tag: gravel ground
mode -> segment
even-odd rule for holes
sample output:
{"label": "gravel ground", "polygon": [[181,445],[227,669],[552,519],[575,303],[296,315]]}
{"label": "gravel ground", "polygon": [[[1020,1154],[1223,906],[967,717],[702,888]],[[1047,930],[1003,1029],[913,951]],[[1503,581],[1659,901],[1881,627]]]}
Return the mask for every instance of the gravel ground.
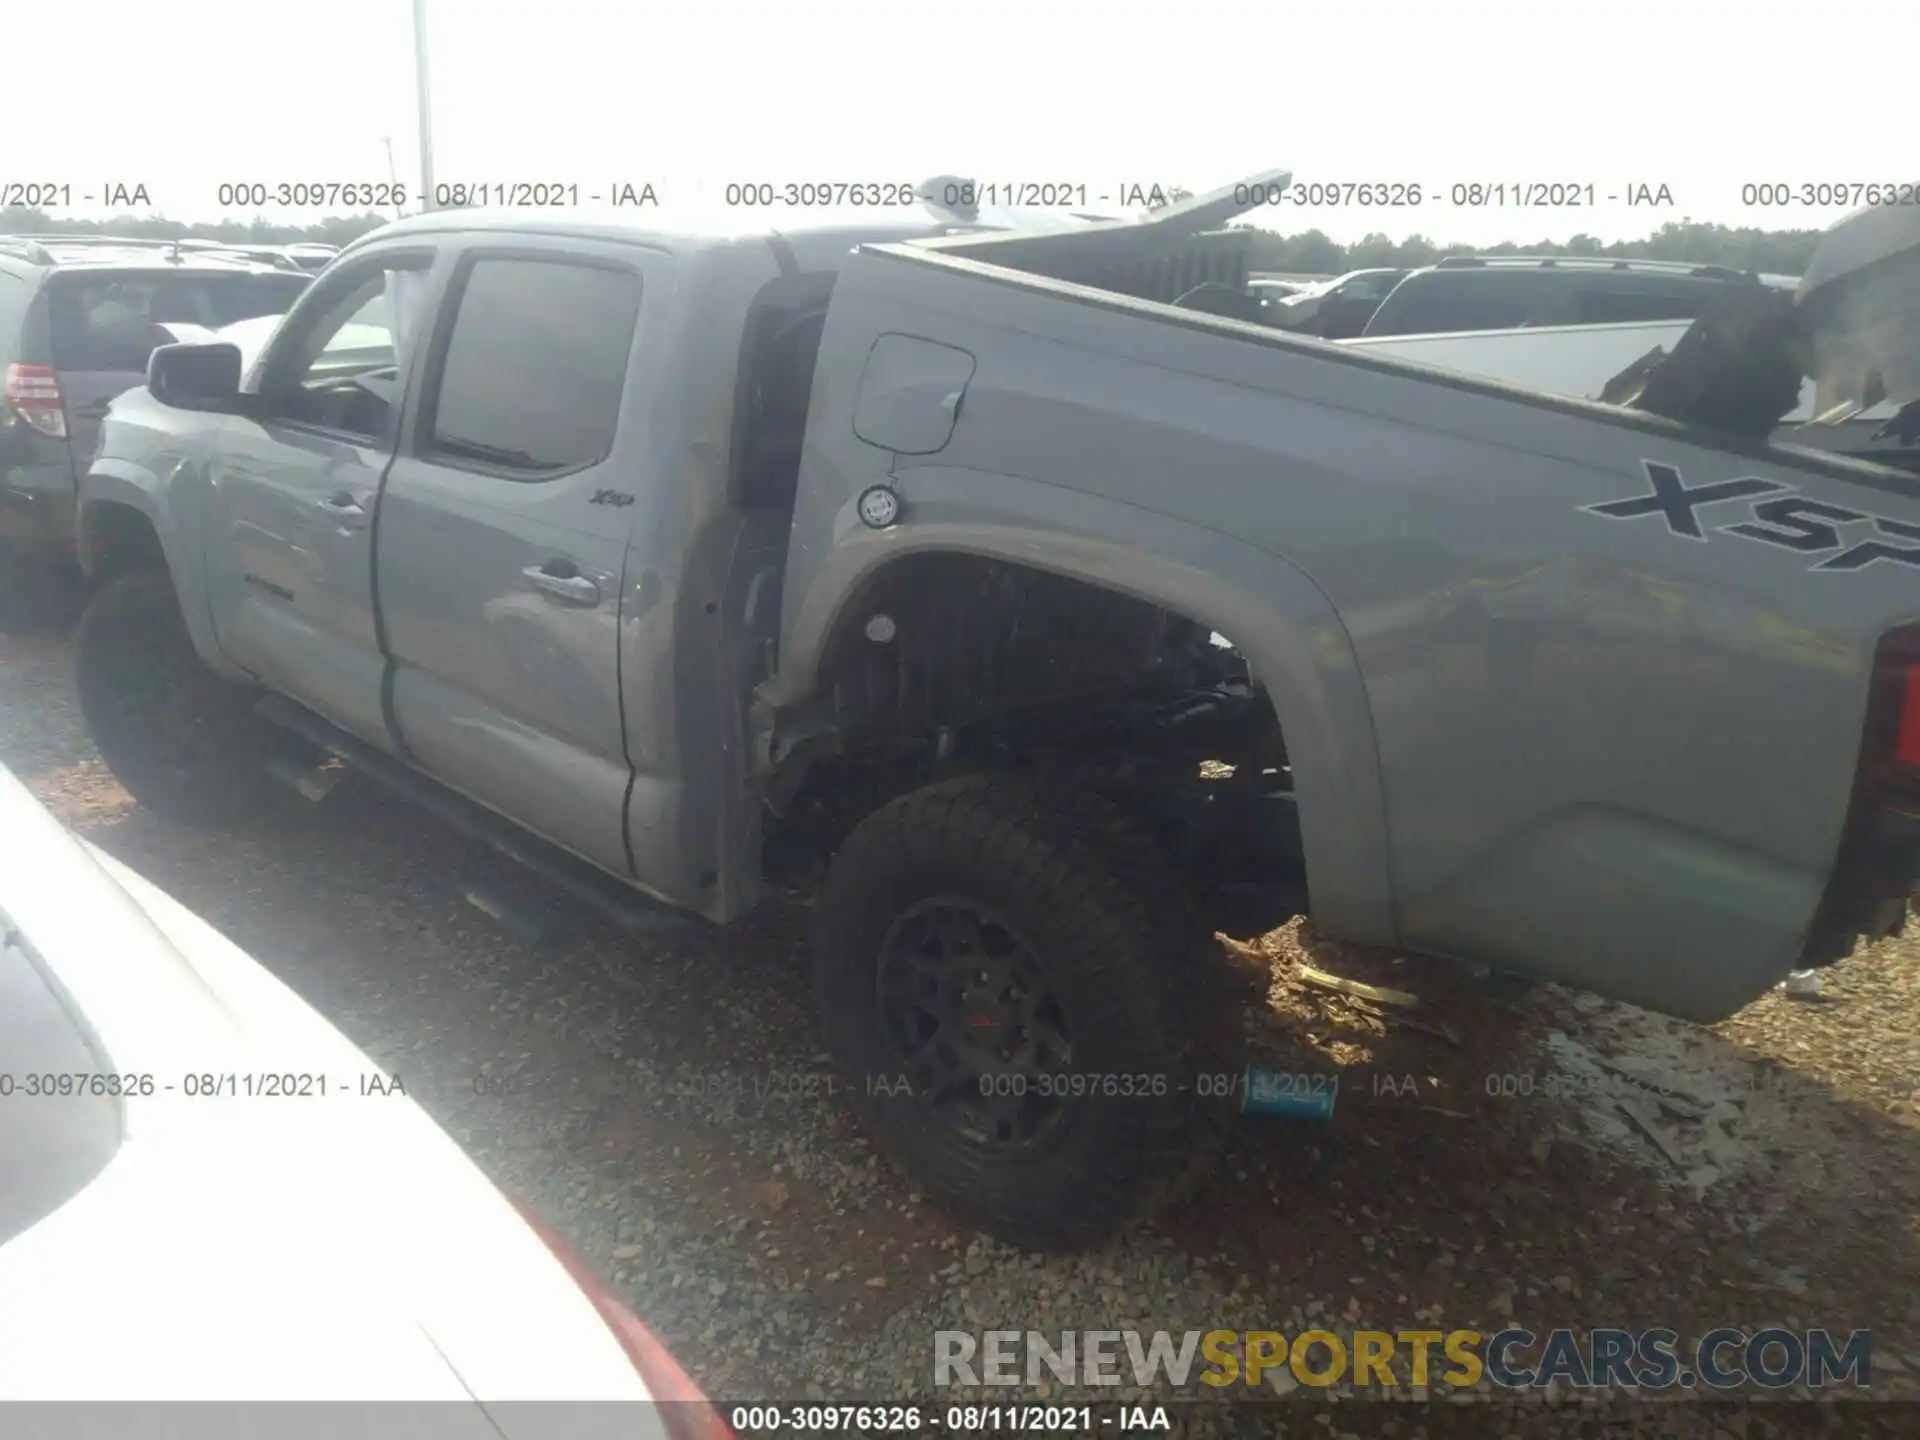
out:
{"label": "gravel ground", "polygon": [[[1278,1068],[1340,1076],[1339,1110],[1330,1126],[1242,1121],[1210,1186],[1149,1230],[1087,1257],[1031,1259],[948,1223],[873,1154],[842,1113],[813,1033],[804,965],[805,910],[777,907],[741,930],[646,947],[590,922],[535,943],[500,928],[458,897],[463,876],[483,860],[463,839],[405,805],[352,782],[300,820],[227,837],[172,828],[135,808],[90,750],[72,693],[64,638],[0,636],[0,757],[67,823],[178,896],[288,981],[387,1069],[501,1182],[568,1233],[717,1398],[873,1398],[928,1393],[934,1330],[1356,1328],[1671,1326],[1687,1337],[1719,1324],[1874,1329],[1875,1396],[1920,1398],[1920,945],[1912,938],[1859,953],[1833,970],[1818,1004],[1772,996],[1706,1030],[1547,988],[1505,995],[1449,967],[1321,942],[1301,923],[1237,948],[1252,1046]],[[1550,1402],[1451,1427],[1461,1409],[1329,1404],[1348,1393],[1277,1411],[1261,1425],[1308,1435],[1458,1433],[1572,1433],[1577,1412]],[[1807,1417],[1780,1407],[1641,1404],[1668,1433],[1769,1434]],[[1303,959],[1321,969],[1417,992],[1419,1030],[1295,981]],[[1851,1406],[1847,1434],[1909,1415],[1920,1434],[1920,1408]],[[1646,1083],[1630,1117],[1612,1102]],[[990,1398],[1063,1398],[1043,1387]]]}

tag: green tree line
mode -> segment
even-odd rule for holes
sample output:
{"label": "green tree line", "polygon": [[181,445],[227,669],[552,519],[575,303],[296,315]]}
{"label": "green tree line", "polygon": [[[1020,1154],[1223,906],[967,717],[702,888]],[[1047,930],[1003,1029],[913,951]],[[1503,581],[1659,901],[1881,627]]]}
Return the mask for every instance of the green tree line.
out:
{"label": "green tree line", "polygon": [[374,212],[355,215],[330,216],[307,225],[276,224],[262,219],[188,223],[157,216],[125,215],[102,221],[56,218],[41,210],[22,207],[0,208],[0,235],[86,235],[105,234],[147,239],[203,239],[229,243],[276,245],[306,242],[342,245],[389,222],[395,217]]}
{"label": "green tree line", "polygon": [[[1587,234],[1561,242],[1509,243],[1478,247],[1438,242],[1416,234],[1400,241],[1378,232],[1351,244],[1338,243],[1317,229],[1290,235],[1252,227],[1251,268],[1264,271],[1337,274],[1352,269],[1379,267],[1414,268],[1450,254],[1531,254],[1667,260],[1726,265],[1740,270],[1801,274],[1822,232],[1816,229],[1772,231],[1683,220],[1668,222],[1643,240],[1604,243]],[[154,216],[125,216],[103,221],[58,219],[33,208],[0,209],[0,234],[115,234],[158,239],[189,238],[239,243],[278,244],[313,241],[342,245],[391,219],[378,213],[332,216],[304,225],[273,223],[263,219],[187,223]]]}
{"label": "green tree line", "polygon": [[1723,265],[1741,270],[1795,275],[1803,272],[1823,231],[1817,229],[1772,231],[1683,220],[1668,222],[1644,239],[1604,243],[1589,235],[1577,235],[1563,242],[1545,241],[1478,246],[1439,243],[1418,234],[1399,241],[1378,232],[1351,244],[1340,244],[1317,230],[1288,235],[1255,229],[1250,252],[1250,268],[1284,273],[1335,274],[1362,268],[1414,268],[1454,254],[1518,254],[1660,260]]}

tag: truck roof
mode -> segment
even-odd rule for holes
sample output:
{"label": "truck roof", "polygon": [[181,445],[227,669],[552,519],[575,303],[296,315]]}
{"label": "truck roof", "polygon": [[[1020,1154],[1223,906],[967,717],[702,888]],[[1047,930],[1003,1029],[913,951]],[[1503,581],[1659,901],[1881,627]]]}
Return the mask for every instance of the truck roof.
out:
{"label": "truck roof", "polygon": [[983,227],[937,220],[920,209],[781,207],[662,207],[623,209],[560,209],[548,210],[469,208],[440,210],[395,221],[356,240],[349,250],[375,237],[485,230],[605,239],[642,244],[680,254],[690,254],[780,237],[796,248],[802,261],[821,255],[836,255],[862,243],[897,241],[975,230]]}
{"label": "truck roof", "polygon": [[540,209],[459,208],[401,219],[359,238],[348,251],[374,237],[493,230],[508,234],[553,234],[643,244],[683,255],[782,238],[805,268],[829,267],[857,245],[950,237],[956,244],[984,239],[1012,242],[1001,257],[1027,255],[1036,242],[1048,248],[1064,241],[1070,255],[1090,241],[1094,253],[1126,259],[1145,243],[1170,244],[1219,227],[1261,203],[1260,197],[1290,182],[1290,172],[1277,168],[1172,204],[1146,217],[1131,220],[1082,212],[1041,215],[1013,210],[983,211],[972,221],[918,207],[723,206],[718,204]]}

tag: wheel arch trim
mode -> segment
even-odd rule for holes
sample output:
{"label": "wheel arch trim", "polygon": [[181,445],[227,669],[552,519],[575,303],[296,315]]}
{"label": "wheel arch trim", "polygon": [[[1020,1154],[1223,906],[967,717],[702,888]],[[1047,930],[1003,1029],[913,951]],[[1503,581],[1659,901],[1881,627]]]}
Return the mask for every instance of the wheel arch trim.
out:
{"label": "wheel arch trim", "polygon": [[783,614],[780,669],[757,698],[774,711],[812,697],[834,638],[858,618],[853,609],[887,568],[927,553],[963,553],[1028,566],[1152,603],[1224,634],[1244,655],[1275,710],[1292,762],[1313,914],[1329,933],[1365,943],[1392,944],[1396,934],[1384,790],[1368,697],[1353,643],[1331,601],[1298,566],[1246,542],[1174,517],[1097,496],[1003,475],[939,467],[904,470],[894,478],[903,500],[902,523],[878,532],[859,522],[850,495],[834,523],[832,545],[790,563]]}
{"label": "wheel arch trim", "polygon": [[106,506],[136,511],[151,524],[196,651],[210,668],[225,678],[242,683],[253,677],[227,661],[220,651],[208,601],[205,572],[195,526],[168,500],[169,485],[139,465],[103,457],[95,461],[80,484],[76,522],[76,548],[83,573],[92,581],[100,559],[100,522]]}

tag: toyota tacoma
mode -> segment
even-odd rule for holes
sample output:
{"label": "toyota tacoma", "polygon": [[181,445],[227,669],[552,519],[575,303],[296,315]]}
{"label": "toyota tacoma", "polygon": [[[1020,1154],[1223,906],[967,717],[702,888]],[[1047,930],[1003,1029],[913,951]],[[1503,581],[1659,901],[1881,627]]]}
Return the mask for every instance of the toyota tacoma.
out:
{"label": "toyota tacoma", "polygon": [[[1278,174],[1123,222],[1020,235],[901,215],[739,233],[532,214],[433,213],[394,223],[344,248],[244,370],[232,344],[169,345],[112,408],[79,494],[78,551],[95,587],[76,640],[80,699],[102,757],[141,804],[187,822],[231,822],[353,769],[382,780],[634,929],[735,922],[775,892],[813,895],[820,1025],[863,1119],[921,1187],[990,1232],[1035,1248],[1093,1244],[1177,1189],[1221,1105],[1200,1095],[1238,1031],[1206,917],[1230,910],[1262,924],[1305,910],[1326,935],[1521,971],[1702,1022],[1728,1015],[1782,979],[1905,923],[1920,802],[1920,498],[1912,473],[1657,414],[1466,376],[1161,302],[1144,287]],[[1914,212],[1880,210],[1836,226],[1797,299],[1817,325],[1803,352],[1825,406],[1911,398],[1919,339]]]}

